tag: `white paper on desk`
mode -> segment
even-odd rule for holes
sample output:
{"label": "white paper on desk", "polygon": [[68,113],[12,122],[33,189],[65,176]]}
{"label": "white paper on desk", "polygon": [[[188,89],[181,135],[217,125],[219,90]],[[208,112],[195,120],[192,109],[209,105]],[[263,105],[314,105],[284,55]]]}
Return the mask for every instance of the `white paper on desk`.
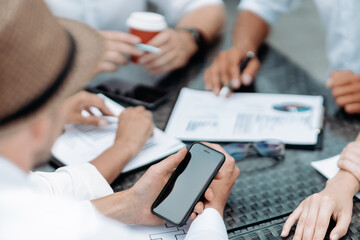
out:
{"label": "white paper on desk", "polygon": [[[336,156],[326,159],[312,162],[311,165],[318,171],[327,178],[330,179],[336,176],[336,175],[339,171],[339,169],[337,165],[338,161],[339,161],[340,155],[336,155]],[[358,193],[355,195],[359,200],[360,198],[360,193]]]}
{"label": "white paper on desk", "polygon": [[[112,124],[108,126],[101,128],[97,126],[89,125],[76,125],[70,124],[65,127],[66,131],[56,141],[52,149],[52,153],[54,157],[65,165],[71,165],[84,163],[93,160],[113,144],[116,134],[117,124]],[[128,163],[122,172],[126,172],[148,164],[165,157],[177,151],[185,145],[182,142],[175,138],[167,135],[156,127],[154,130],[154,136],[149,139],[139,154]],[[115,115],[119,115],[124,109],[122,106],[111,100],[103,95],[98,94],[105,99],[105,103]]]}
{"label": "white paper on desk", "polygon": [[[182,140],[228,142],[237,142],[241,141],[248,142],[270,139],[277,139],[289,144],[308,145],[315,145],[317,142],[319,130],[323,117],[323,96],[317,96],[292,95],[278,94],[242,93],[235,93],[229,98],[216,97],[212,92],[183,88],[181,91],[165,131],[167,133]],[[272,106],[280,104],[298,104],[311,107],[311,110],[300,112],[288,112],[276,110]]]}
{"label": "white paper on desk", "polygon": [[185,225],[181,227],[177,227],[167,223],[166,224],[159,226],[152,226],[132,225],[128,226],[128,229],[133,239],[150,240],[184,240],[188,231],[190,224],[189,222]]}

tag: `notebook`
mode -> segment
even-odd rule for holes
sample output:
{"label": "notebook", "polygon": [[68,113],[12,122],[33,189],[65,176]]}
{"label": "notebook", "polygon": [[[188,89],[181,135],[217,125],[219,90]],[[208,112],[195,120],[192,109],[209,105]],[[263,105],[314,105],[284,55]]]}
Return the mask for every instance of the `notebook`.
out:
{"label": "notebook", "polygon": [[[93,160],[113,144],[116,134],[117,124],[111,124],[105,127],[101,127],[92,125],[79,125],[72,124],[65,126],[65,133],[60,136],[55,143],[52,149],[52,156],[63,165],[68,165],[81,164]],[[127,164],[122,173],[124,173],[149,164],[164,158],[185,146],[183,143],[176,138],[168,135],[159,129],[155,127],[153,136],[149,138],[140,153]],[[101,94],[97,94],[101,97],[105,99],[105,103],[108,107],[117,117],[125,109],[122,106]]]}

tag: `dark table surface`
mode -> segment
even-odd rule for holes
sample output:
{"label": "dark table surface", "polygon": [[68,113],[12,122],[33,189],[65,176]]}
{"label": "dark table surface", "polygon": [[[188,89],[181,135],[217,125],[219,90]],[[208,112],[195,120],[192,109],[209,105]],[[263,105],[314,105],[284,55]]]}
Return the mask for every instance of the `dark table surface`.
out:
{"label": "dark table surface", "polygon": [[[324,85],[320,84],[307,73],[281,54],[280,52],[270,47],[265,46],[262,52],[262,67],[257,76],[255,84],[246,91],[254,91],[264,93],[280,93],[293,94],[322,95],[325,97],[326,113],[323,140],[323,146],[321,150],[303,150],[287,149],[285,156],[285,163],[290,164],[298,164],[305,165],[311,168],[310,164],[312,161],[319,160],[339,154],[345,146],[355,138],[360,129],[360,118],[356,116],[348,116],[340,109],[336,105],[330,91],[326,89]],[[167,122],[177,98],[179,92],[182,87],[188,87],[196,89],[203,89],[203,73],[217,50],[215,46],[211,52],[205,55],[201,55],[192,60],[188,66],[160,79],[153,81],[153,85],[169,91],[169,97],[168,101],[161,105],[153,111],[155,125],[161,129],[165,129]],[[129,173],[120,175],[112,185],[115,191],[120,191],[131,187],[143,174],[148,167],[143,168]],[[128,79],[134,82],[134,76],[128,76],[121,74],[121,79]],[[238,165],[243,172],[249,166],[240,162]],[[242,174],[241,174],[237,182],[242,182]],[[326,182],[326,178],[322,178],[322,185]],[[360,216],[353,216],[359,220]]]}
{"label": "dark table surface", "polygon": [[[285,57],[277,50],[265,45],[262,60],[262,66],[256,78],[255,85],[245,91],[253,91],[265,93],[301,94],[310,95],[323,95],[325,98],[325,107],[326,105],[323,142],[323,146],[321,150],[310,151],[306,150],[287,149],[286,154],[286,160],[296,161],[300,161],[305,164],[310,164],[310,162],[330,157],[339,154],[348,143],[354,140],[360,130],[360,120],[359,116],[350,116],[344,113],[336,104],[332,96],[330,91],[295,64]],[[213,57],[212,52],[206,56],[201,56],[195,59],[185,68],[174,72],[164,78],[153,85],[169,91],[169,96],[168,100],[153,111],[153,115],[154,121],[157,127],[164,130],[179,92],[182,87],[188,87],[196,89],[204,89],[203,82],[203,73]],[[118,185],[116,182],[113,187],[120,189]],[[126,76],[121,76],[122,79],[127,79]],[[132,76],[131,80],[137,79]],[[141,175],[139,172],[135,175]]]}

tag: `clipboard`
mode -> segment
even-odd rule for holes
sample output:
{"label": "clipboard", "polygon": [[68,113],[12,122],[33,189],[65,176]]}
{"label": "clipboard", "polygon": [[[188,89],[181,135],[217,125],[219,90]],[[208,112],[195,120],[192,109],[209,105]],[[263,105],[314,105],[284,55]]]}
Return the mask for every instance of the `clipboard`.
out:
{"label": "clipboard", "polygon": [[[324,96],[320,95],[301,95],[279,94],[249,93],[233,93],[235,97],[231,100],[221,100],[210,92],[183,88],[180,93],[167,125],[165,132],[180,139],[185,142],[202,141],[208,141],[220,143],[243,142],[253,142],[271,139],[276,139],[285,143],[288,148],[308,150],[317,150],[322,149],[323,143],[324,128],[325,100]],[[292,126],[285,126],[284,129],[295,129],[295,132],[289,131],[284,133],[274,132],[274,134],[265,134],[260,139],[261,135],[252,136],[239,137],[242,132],[237,135],[224,134],[219,129],[230,130],[222,125],[228,125],[233,126],[236,117],[237,111],[246,115],[247,111],[254,113],[258,119],[257,120],[259,126],[266,124],[273,127],[275,123],[258,120],[262,117],[266,117],[266,105],[273,107],[274,103],[289,102],[301,102],[313,109],[307,114],[315,117],[311,119],[306,115],[306,111],[300,111],[299,119],[295,118],[280,118],[280,122],[279,126],[283,127],[287,122],[291,122]],[[308,144],[301,142],[308,136],[301,131],[301,123],[299,130],[295,122],[308,121],[308,125],[312,124],[312,129],[317,130],[309,132],[310,139]],[[252,107],[257,109],[234,110],[237,103],[242,104],[251,102],[257,98],[261,99],[260,104],[265,106],[264,108],[260,107],[254,103]],[[219,121],[207,122],[194,121],[195,125],[190,125],[189,121],[195,119],[203,114],[207,114],[211,115],[213,112],[214,118],[220,119]],[[196,135],[191,133],[186,135],[187,128],[199,128],[204,127],[205,131],[198,131]],[[239,124],[241,126],[254,122],[250,128],[256,128],[256,121],[249,120],[248,122],[244,121]],[[207,134],[213,130],[211,127],[204,126],[207,124],[220,126],[217,132],[215,131],[211,134]],[[294,141],[287,141],[282,139],[288,139],[293,140],[299,138],[299,144]],[[225,120],[221,120],[221,115],[229,116]],[[277,118],[276,113],[271,113],[271,117]],[[280,117],[287,115],[279,113]],[[295,134],[304,134],[299,137]],[[221,113],[216,114],[217,111]]]}

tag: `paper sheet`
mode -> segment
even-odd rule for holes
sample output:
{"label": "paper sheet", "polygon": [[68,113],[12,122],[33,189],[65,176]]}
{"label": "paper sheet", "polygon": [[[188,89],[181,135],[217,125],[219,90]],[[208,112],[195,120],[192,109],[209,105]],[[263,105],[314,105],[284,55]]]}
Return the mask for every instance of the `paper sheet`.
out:
{"label": "paper sheet", "polygon": [[[87,125],[74,125],[72,124],[65,127],[65,133],[58,138],[52,149],[53,156],[61,162],[66,165],[80,164],[85,162],[89,162],[98,156],[113,144],[116,134],[117,124],[112,124],[108,126],[101,128],[97,126]],[[149,139],[139,154],[127,164],[123,171],[126,172],[140,167],[165,157],[177,151],[185,145],[177,139],[166,135],[160,129],[154,128],[154,136]],[[103,95],[98,94],[105,99],[105,103],[115,115],[119,115],[124,109],[123,107]]]}
{"label": "paper sheet", "polygon": [[[222,142],[240,141],[249,142],[270,139],[277,139],[289,144],[312,145],[316,144],[319,131],[323,118],[323,96],[311,96],[276,94],[240,93],[234,93],[229,99],[218,97],[211,92],[183,88],[167,125],[165,132],[173,136],[183,140],[200,141],[213,141]],[[273,108],[277,105],[287,105],[291,104],[307,106],[310,110],[300,112],[294,111],[280,111]]]}
{"label": "paper sheet", "polygon": [[[326,159],[312,162],[311,165],[318,171],[327,178],[330,179],[336,176],[336,175],[339,171],[339,169],[337,165],[338,160],[339,162],[340,155],[336,155],[336,156]],[[355,195],[359,200],[360,198],[360,193],[358,193]]]}
{"label": "paper sheet", "polygon": [[131,225],[128,227],[134,239],[149,240],[184,240],[189,228],[190,224],[190,223],[186,224],[185,226],[179,227],[174,226],[170,224],[166,223],[166,224],[159,226],[147,226],[135,225]]}

